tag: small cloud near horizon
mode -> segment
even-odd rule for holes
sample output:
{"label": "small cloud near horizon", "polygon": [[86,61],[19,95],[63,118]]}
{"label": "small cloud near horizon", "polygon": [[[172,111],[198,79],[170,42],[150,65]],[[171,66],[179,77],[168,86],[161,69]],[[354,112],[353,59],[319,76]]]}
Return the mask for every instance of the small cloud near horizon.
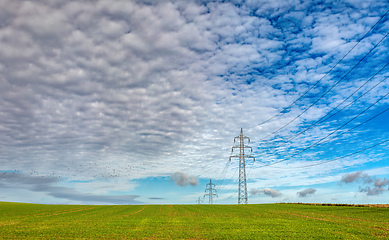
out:
{"label": "small cloud near horizon", "polygon": [[280,197],[282,195],[280,191],[278,190],[271,189],[269,188],[260,189],[256,189],[252,188],[250,192],[252,196],[256,195],[260,195],[263,194],[269,196],[271,196],[273,198]]}
{"label": "small cloud near horizon", "polygon": [[176,185],[181,186],[188,186],[186,185],[196,186],[198,183],[198,177],[190,175],[184,174],[186,173],[179,172],[175,172],[175,173],[171,175],[171,180],[175,182]]}
{"label": "small cloud near horizon", "polygon": [[[359,187],[359,192],[366,192],[367,197],[368,196],[379,195],[383,193],[388,190],[389,190],[389,179],[383,178],[377,178],[374,176],[370,176],[367,174],[363,174],[362,170],[357,172],[351,173],[343,175],[339,184],[344,183],[361,182],[360,186]],[[388,189],[384,188],[388,186]]]}
{"label": "small cloud near horizon", "polygon": [[310,188],[297,192],[297,195],[300,197],[306,197],[312,195],[316,192],[316,189]]}

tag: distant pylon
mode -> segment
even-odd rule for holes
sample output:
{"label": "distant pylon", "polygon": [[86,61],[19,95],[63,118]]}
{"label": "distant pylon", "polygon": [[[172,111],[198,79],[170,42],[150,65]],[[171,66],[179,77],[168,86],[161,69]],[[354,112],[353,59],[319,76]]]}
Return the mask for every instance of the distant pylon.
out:
{"label": "distant pylon", "polygon": [[209,187],[204,191],[207,192],[208,190],[208,193],[204,194],[204,197],[208,195],[209,197],[209,204],[213,204],[213,196],[216,195],[217,197],[215,186],[211,181],[211,180],[210,178],[210,183],[206,184],[206,187]]}
{"label": "distant pylon", "polygon": [[201,202],[200,196],[197,201],[196,199],[196,203],[198,204],[201,204],[202,200]]}
{"label": "distant pylon", "polygon": [[243,135],[243,130],[241,127],[241,130],[240,135],[234,138],[234,144],[236,141],[236,139],[239,139],[239,145],[236,145],[232,147],[232,152],[233,152],[235,148],[239,148],[239,155],[234,155],[230,156],[229,160],[231,161],[231,158],[239,158],[239,175],[238,200],[238,204],[248,204],[247,187],[246,179],[245,160],[247,158],[253,158],[255,162],[255,159],[253,156],[245,154],[245,149],[247,148],[251,150],[252,153],[252,148],[246,145],[245,144],[245,139],[247,139],[249,144],[250,142],[250,138]]}

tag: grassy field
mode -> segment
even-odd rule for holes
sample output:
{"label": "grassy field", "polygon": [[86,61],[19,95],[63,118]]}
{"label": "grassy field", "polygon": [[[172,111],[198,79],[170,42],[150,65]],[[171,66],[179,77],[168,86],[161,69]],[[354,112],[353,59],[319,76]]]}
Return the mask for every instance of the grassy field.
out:
{"label": "grassy field", "polygon": [[104,206],[76,205],[43,205],[0,202],[0,239],[56,239],[60,238],[83,239],[389,239],[389,208],[338,206],[323,206],[288,204],[240,205],[126,205]]}

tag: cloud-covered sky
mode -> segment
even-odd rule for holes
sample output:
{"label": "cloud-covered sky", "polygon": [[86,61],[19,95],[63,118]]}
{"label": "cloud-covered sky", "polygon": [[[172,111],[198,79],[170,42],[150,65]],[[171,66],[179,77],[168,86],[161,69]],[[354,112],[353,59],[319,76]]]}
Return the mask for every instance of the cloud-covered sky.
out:
{"label": "cloud-covered sky", "polygon": [[270,0],[251,1],[151,0],[113,1],[22,1],[0,0],[0,201],[49,203],[124,204],[155,203],[193,203],[204,196],[206,185],[212,179],[218,194],[213,203],[237,203],[238,175],[238,158],[229,159],[234,140],[241,130],[251,139],[252,154],[257,160],[247,159],[247,179],[249,203],[280,202],[302,202],[384,203],[389,195],[388,138],[388,62],[389,5],[384,1],[292,1]]}

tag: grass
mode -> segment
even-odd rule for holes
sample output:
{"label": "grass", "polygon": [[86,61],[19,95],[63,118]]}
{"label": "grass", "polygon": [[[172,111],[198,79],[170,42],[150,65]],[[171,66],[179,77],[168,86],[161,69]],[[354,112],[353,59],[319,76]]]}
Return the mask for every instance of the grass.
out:
{"label": "grass", "polygon": [[389,208],[340,206],[324,206],[289,204],[237,205],[126,205],[104,206],[76,205],[44,205],[0,202],[0,239],[57,239],[61,238],[78,239],[389,239]]}

